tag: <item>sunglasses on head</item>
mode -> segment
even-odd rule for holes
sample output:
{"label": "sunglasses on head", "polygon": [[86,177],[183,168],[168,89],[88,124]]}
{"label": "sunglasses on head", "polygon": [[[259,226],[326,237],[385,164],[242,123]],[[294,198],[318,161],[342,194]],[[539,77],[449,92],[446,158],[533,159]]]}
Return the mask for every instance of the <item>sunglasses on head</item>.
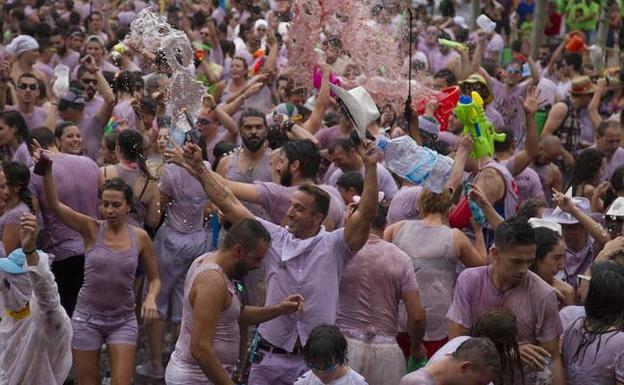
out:
{"label": "sunglasses on head", "polygon": [[29,89],[34,91],[38,89],[38,85],[36,84],[32,84],[20,83],[19,85],[18,83],[18,88],[24,90]]}

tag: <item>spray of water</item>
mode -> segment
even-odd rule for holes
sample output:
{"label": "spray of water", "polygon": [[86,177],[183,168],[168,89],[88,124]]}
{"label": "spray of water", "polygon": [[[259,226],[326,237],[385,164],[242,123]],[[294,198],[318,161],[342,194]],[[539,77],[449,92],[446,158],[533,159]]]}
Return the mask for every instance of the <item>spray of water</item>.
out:
{"label": "spray of water", "polygon": [[188,132],[191,128],[183,112],[183,107],[194,121],[198,116],[206,90],[202,83],[194,79],[193,72],[193,50],[190,42],[185,33],[172,27],[165,19],[149,7],[141,11],[131,25],[131,30],[124,42],[128,46],[140,52],[149,52],[159,60],[164,58],[163,62],[171,69],[172,73],[165,97],[166,114],[172,117],[172,131]]}

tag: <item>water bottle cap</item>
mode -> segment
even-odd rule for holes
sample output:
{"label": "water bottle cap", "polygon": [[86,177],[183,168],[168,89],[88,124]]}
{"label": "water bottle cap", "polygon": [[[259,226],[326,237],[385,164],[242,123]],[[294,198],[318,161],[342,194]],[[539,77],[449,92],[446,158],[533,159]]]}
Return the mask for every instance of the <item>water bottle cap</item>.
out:
{"label": "water bottle cap", "polygon": [[377,137],[376,142],[377,147],[378,147],[383,150],[386,146],[388,142],[388,139],[382,135],[381,135]]}
{"label": "water bottle cap", "polygon": [[470,104],[472,102],[472,98],[470,96],[466,95],[461,95],[459,99],[459,103],[462,104]]}

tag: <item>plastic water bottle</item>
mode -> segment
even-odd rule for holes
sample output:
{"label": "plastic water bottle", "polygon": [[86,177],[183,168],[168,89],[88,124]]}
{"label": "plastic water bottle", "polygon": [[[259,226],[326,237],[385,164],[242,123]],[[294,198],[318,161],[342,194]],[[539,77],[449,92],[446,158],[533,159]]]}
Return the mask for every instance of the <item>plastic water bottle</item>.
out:
{"label": "plastic water bottle", "polygon": [[69,69],[66,65],[62,64],[58,64],[54,69],[54,75],[56,79],[53,85],[53,92],[57,98],[61,98],[69,89]]}
{"label": "plastic water bottle", "polygon": [[426,147],[420,146],[411,138],[407,136],[403,136],[393,139],[388,139],[380,135],[376,141],[376,145],[384,152],[385,156],[386,166],[392,171],[402,177],[417,185],[421,185],[435,193],[440,193],[445,190],[446,183],[453,165],[453,160],[434,151]]}

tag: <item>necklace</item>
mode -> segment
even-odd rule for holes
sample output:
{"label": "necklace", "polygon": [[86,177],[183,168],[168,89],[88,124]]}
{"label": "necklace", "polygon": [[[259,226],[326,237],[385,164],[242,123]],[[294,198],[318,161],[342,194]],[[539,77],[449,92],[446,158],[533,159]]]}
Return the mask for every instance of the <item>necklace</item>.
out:
{"label": "necklace", "polygon": [[[253,171],[259,159],[254,160],[250,160],[249,157],[249,155],[245,155],[244,157],[247,164],[246,172],[244,172],[248,175],[250,175]],[[241,154],[248,154],[248,151],[244,149],[242,149],[241,152]]]}

